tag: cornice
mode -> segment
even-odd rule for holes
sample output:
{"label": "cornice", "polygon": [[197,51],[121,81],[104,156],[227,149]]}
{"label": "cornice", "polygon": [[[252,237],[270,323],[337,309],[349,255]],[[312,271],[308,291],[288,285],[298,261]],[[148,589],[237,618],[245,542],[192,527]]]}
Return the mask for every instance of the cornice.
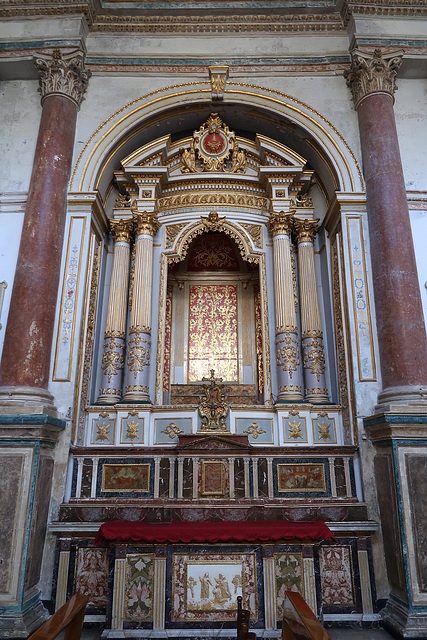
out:
{"label": "cornice", "polygon": [[2,0],[0,3],[0,18],[7,18],[11,19],[18,18],[46,16],[46,17],[79,14],[83,14],[90,26],[97,15],[96,0]]}
{"label": "cornice", "polygon": [[292,14],[284,15],[271,13],[270,14],[196,16],[178,15],[134,16],[124,15],[120,16],[103,14],[99,16],[92,26],[92,32],[133,32],[179,34],[190,33],[196,35],[210,33],[220,34],[235,33],[277,33],[292,32],[296,33],[313,31],[320,32],[328,32],[341,31],[344,27],[339,13],[325,14]]}
{"label": "cornice", "polygon": [[421,18],[427,16],[427,5],[425,0],[344,0],[341,11],[341,14],[344,26],[347,26],[351,18],[357,15],[393,17],[408,17]]}

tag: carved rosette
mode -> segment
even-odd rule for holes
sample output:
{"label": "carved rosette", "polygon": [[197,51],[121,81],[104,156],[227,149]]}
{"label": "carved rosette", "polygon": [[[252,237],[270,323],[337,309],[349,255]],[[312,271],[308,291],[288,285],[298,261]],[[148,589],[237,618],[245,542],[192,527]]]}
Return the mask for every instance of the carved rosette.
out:
{"label": "carved rosette", "polygon": [[291,232],[293,225],[294,216],[293,212],[286,213],[282,211],[271,215],[268,222],[268,227],[273,239],[274,275],[276,323],[276,355],[279,392],[278,401],[283,402],[293,400],[302,400],[302,378],[296,312],[294,297],[294,288],[291,249]]}
{"label": "carved rosette", "polygon": [[330,401],[325,379],[325,359],[318,298],[314,254],[314,239],[317,232],[319,220],[298,219],[293,223],[298,246],[298,265],[300,292],[301,326],[304,376],[305,388],[305,399],[311,402],[325,402]]}
{"label": "carved rosette", "polygon": [[153,246],[153,237],[157,232],[160,226],[155,213],[133,211],[133,222],[136,236],[132,306],[127,350],[124,399],[128,401],[145,402],[150,402],[149,393],[149,380],[151,337],[151,317]]}
{"label": "carved rosette", "polygon": [[356,50],[351,53],[351,68],[344,73],[348,86],[352,92],[355,108],[357,109],[363,99],[372,94],[385,94],[390,95],[394,101],[394,93],[397,88],[396,83],[397,71],[402,61],[403,53],[399,52],[383,55],[380,49],[375,49],[372,55]]}
{"label": "carved rosette", "polygon": [[110,227],[114,242],[114,255],[104,343],[104,350],[101,365],[102,375],[98,401],[110,404],[118,402],[122,396],[122,385],[123,377],[128,288],[130,253],[130,244],[133,227],[132,220],[123,220],[110,220]]}
{"label": "carved rosette", "polygon": [[91,72],[84,69],[84,53],[79,50],[63,55],[60,49],[54,49],[52,54],[41,54],[35,58],[34,64],[39,73],[40,81],[40,85],[39,90],[42,96],[42,102],[48,96],[57,94],[62,95],[70,99],[79,107],[84,98]]}

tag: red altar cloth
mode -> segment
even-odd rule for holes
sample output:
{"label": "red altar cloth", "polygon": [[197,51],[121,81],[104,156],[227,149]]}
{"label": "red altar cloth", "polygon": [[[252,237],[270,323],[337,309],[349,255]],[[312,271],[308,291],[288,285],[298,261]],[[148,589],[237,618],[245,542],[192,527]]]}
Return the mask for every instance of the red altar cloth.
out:
{"label": "red altar cloth", "polygon": [[158,523],[125,521],[115,520],[102,524],[95,538],[95,545],[100,545],[103,540],[116,540],[123,541],[128,540],[153,543],[202,542],[210,543],[223,542],[241,542],[289,540],[317,539],[335,540],[334,535],[323,521],[292,522],[284,521],[234,521],[170,522]]}

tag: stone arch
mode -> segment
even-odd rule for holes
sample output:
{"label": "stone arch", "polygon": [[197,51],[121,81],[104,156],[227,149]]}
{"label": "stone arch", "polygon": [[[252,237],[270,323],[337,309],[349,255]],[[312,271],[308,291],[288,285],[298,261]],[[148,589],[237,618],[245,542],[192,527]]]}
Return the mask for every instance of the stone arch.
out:
{"label": "stone arch", "polygon": [[[223,102],[212,103],[209,82],[196,82],[172,86],[145,95],[124,106],[102,123],[85,144],[74,166],[70,183],[70,191],[85,192],[101,191],[101,196],[107,192],[112,171],[118,167],[120,160],[146,141],[159,137],[159,129],[179,111],[181,119],[186,118],[187,126],[191,128],[191,118],[198,120],[212,109],[222,109],[225,118],[228,112],[236,114],[240,110],[251,111],[252,115],[257,112],[291,125],[310,141],[310,146],[316,160],[326,174],[330,176],[333,186],[329,191],[360,192],[364,190],[362,172],[355,155],[343,136],[333,124],[312,107],[291,96],[259,86],[232,82],[227,83]],[[183,101],[186,106],[183,113]]]}
{"label": "stone arch", "polygon": [[[191,223],[180,230],[174,241],[174,249],[163,251],[161,259],[158,323],[157,352],[155,393],[156,403],[161,405],[164,353],[165,312],[168,264],[179,262],[185,258],[191,242],[200,235],[212,229],[207,222],[203,221],[203,216],[201,221]],[[271,369],[270,342],[268,324],[268,306],[266,284],[266,275],[265,252],[256,249],[249,232],[231,221],[225,221],[215,226],[215,231],[224,233],[232,238],[236,244],[243,260],[258,264],[260,283],[261,310],[264,326],[263,340],[264,344],[263,352],[264,390],[267,397],[266,405],[270,404],[271,386]]]}

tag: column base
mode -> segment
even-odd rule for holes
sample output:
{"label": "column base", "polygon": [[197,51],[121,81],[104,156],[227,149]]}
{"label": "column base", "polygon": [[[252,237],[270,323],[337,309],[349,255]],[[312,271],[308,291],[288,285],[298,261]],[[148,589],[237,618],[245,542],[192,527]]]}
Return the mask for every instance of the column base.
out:
{"label": "column base", "polygon": [[427,386],[414,386],[407,386],[389,387],[384,389],[379,393],[378,400],[378,404],[376,407],[376,411],[394,411],[395,409],[394,405],[402,406],[421,405],[427,406]]}
{"label": "column base", "polygon": [[56,418],[58,415],[54,402],[53,396],[46,389],[22,386],[23,387],[13,386],[8,387],[0,387],[0,414],[45,414]]}
{"label": "column base", "polygon": [[297,402],[303,402],[304,398],[301,385],[287,385],[283,386],[279,386],[279,392],[276,403]]}
{"label": "column base", "polygon": [[427,636],[427,611],[419,610],[415,608],[410,608],[408,604],[398,601],[391,596],[385,608],[382,613],[382,617],[385,628],[389,629],[393,634],[402,639],[424,640]]}
{"label": "column base", "polygon": [[148,387],[140,385],[130,385],[125,387],[125,394],[121,402],[137,402],[151,404],[151,402],[148,391]]}
{"label": "column base", "polygon": [[26,639],[29,635],[37,629],[48,619],[49,615],[42,603],[40,601],[23,612],[4,612],[0,606],[0,638]]}

